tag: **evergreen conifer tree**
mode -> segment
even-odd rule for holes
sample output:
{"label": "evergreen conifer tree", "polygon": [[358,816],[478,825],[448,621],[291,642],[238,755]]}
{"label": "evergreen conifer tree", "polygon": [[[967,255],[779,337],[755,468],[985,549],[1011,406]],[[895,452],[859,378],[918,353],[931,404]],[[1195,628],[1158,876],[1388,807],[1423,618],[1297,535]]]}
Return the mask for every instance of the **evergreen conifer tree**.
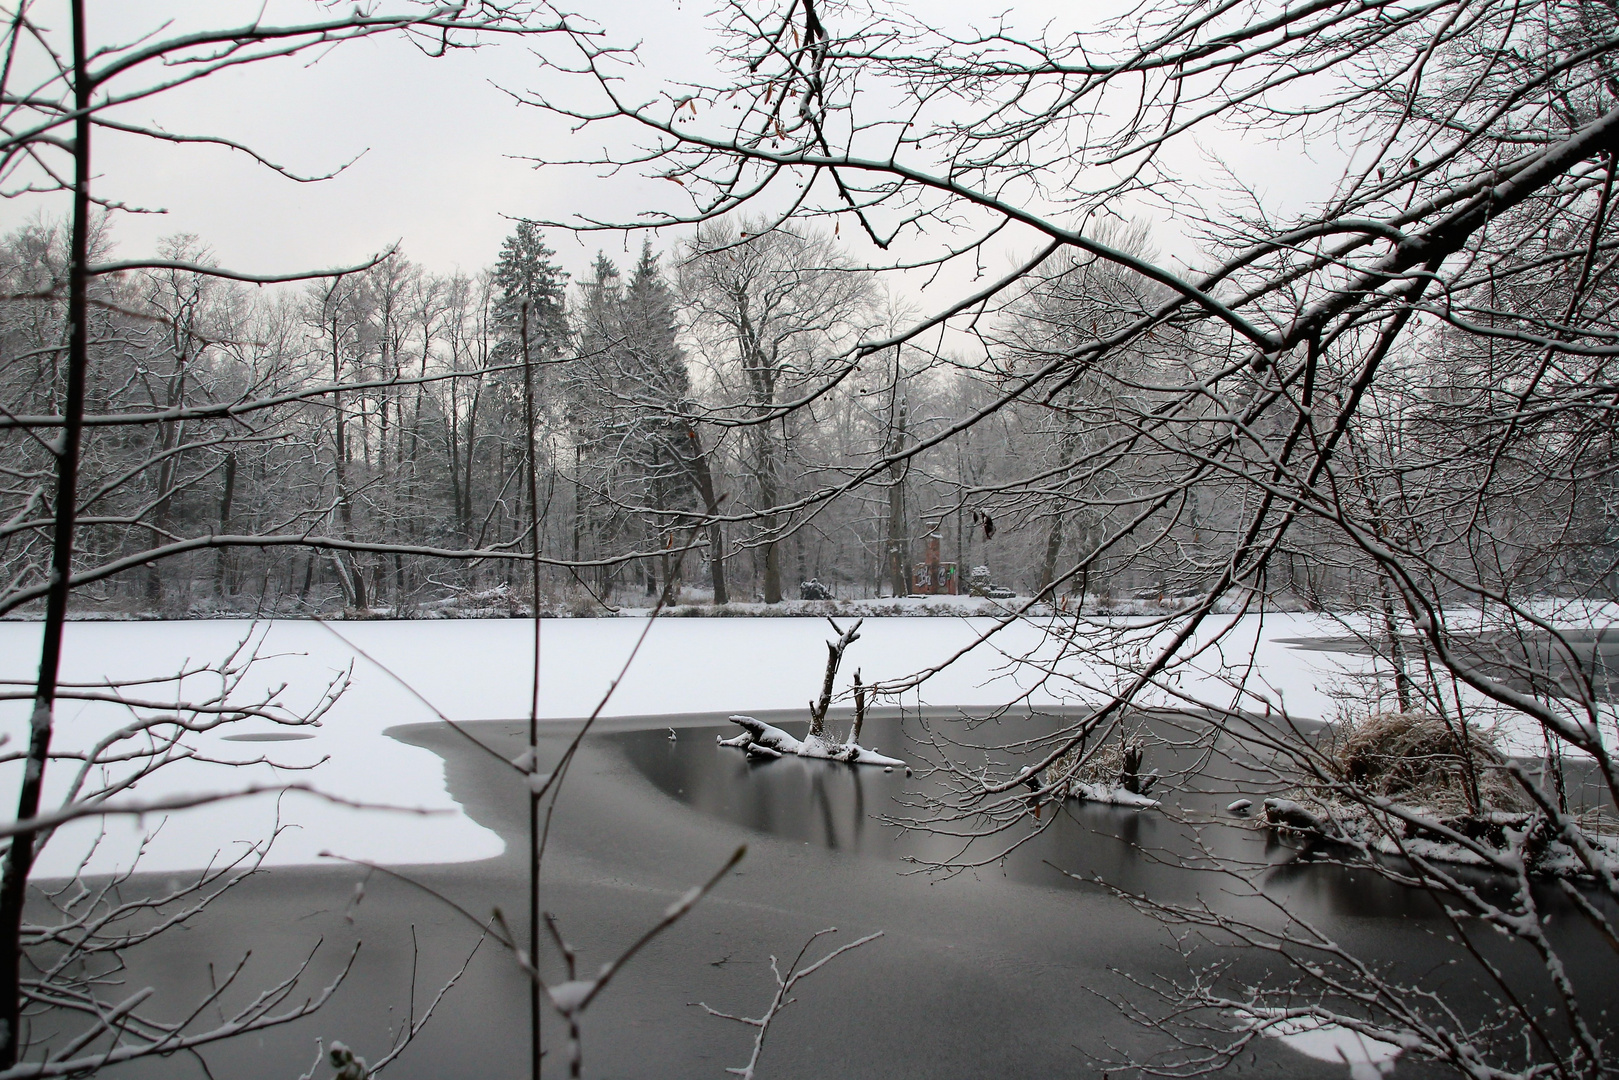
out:
{"label": "evergreen conifer tree", "polygon": [[567,275],[553,260],[556,253],[544,244],[537,225],[522,221],[503,244],[495,275],[498,294],[496,317],[502,332],[502,339],[496,349],[496,360],[502,363],[515,363],[520,348],[519,329],[523,304],[528,304],[528,332],[531,355],[536,361],[554,359],[563,352],[568,338],[568,326],[565,294]]}

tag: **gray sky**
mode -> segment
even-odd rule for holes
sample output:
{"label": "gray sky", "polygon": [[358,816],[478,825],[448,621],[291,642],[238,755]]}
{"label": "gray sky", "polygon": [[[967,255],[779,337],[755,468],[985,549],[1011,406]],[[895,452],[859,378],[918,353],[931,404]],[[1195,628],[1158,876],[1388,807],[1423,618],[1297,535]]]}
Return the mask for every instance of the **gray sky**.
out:
{"label": "gray sky", "polygon": [[[528,88],[541,76],[529,48],[547,49],[546,42],[510,43],[430,60],[401,42],[381,40],[342,46],[311,64],[308,58],[243,67],[124,109],[122,118],[186,132],[225,135],[251,144],[267,157],[297,171],[323,172],[364,154],[339,177],[319,184],[294,184],[225,149],[168,145],[116,134],[99,135],[95,159],[99,194],[166,213],[120,216],[114,231],[121,257],[141,255],[162,235],[196,233],[225,264],[262,273],[341,265],[402,240],[406,255],[434,270],[473,269],[492,263],[513,223],[504,215],[555,218],[579,209],[598,216],[630,216],[652,199],[668,196],[667,183],[626,175],[597,181],[578,171],[537,171],[513,155],[590,153],[591,143],[533,109],[519,107],[497,87]],[[714,65],[704,24],[707,1],[619,0],[591,9],[616,40],[641,40],[643,60],[650,73],[701,80]],[[262,5],[235,0],[89,0],[89,13],[97,42],[127,41],[172,17],[175,29],[249,21]],[[1291,152],[1237,138],[1218,147],[1222,159],[1282,190],[1332,177],[1295,147]],[[1103,9],[1044,0],[1015,7],[1013,20],[1032,28],[1053,18],[1097,19]],[[65,200],[29,197],[0,202],[0,228],[11,229],[37,213],[62,213]],[[583,243],[561,234],[551,238],[568,270],[582,272],[597,246],[623,246],[609,236],[587,237]],[[929,19],[958,23],[984,19],[983,8],[960,0],[928,5]],[[320,14],[310,0],[271,0],[266,22],[287,22]],[[1166,221],[1158,224],[1158,246],[1174,254],[1193,256]],[[62,3],[38,3],[41,22],[66,28]]]}

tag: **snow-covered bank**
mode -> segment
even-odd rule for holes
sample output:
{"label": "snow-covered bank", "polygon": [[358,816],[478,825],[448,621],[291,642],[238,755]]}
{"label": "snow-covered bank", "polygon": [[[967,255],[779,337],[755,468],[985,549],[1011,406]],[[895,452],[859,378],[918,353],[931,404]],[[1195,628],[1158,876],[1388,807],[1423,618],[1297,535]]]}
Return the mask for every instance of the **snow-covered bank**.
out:
{"label": "snow-covered bank", "polygon": [[[354,685],[305,741],[231,742],[226,735],[274,733],[267,723],[252,721],[192,740],[200,753],[226,760],[269,759],[312,770],[293,774],[262,763],[238,770],[202,761],[181,762],[141,784],[134,794],[142,798],[297,780],[351,800],[433,809],[427,816],[347,809],[294,793],[283,800],[282,820],[298,826],[282,836],[270,863],[312,863],[322,850],[389,863],[477,860],[499,852],[502,842],[464,815],[445,789],[441,759],[384,736],[390,726],[434,719],[421,702],[318,624],[291,620],[263,626],[262,662],[239,693],[248,697],[285,682],[291,703],[313,703],[334,675],[354,665]],[[603,713],[609,716],[709,713],[719,722],[732,713],[806,709],[824,674],[826,623],[821,618],[660,619]],[[531,624],[504,620],[344,623],[335,628],[453,719],[516,719],[528,713]],[[1291,613],[1238,619],[1228,643],[1202,653],[1143,703],[1182,704],[1197,697],[1258,712],[1270,703],[1303,718],[1333,717],[1332,687],[1368,669],[1367,656],[1294,649],[1287,640],[1338,633],[1338,624],[1323,616]],[[1071,649],[1059,660],[1057,644],[1037,624],[1016,623],[901,698],[902,704],[986,708],[1027,695],[1029,705],[1080,704],[1118,685],[1136,658],[1095,647]],[[255,629],[248,621],[75,623],[69,627],[63,678],[86,683],[174,672],[185,663],[217,660]],[[263,839],[276,819],[274,798],[260,796],[146,820],[114,819],[91,867],[126,866],[141,835],[155,831],[142,866],[165,871],[199,866],[237,841]],[[541,715],[549,720],[587,716],[617,677],[645,622],[624,618],[545,621],[542,633]],[[846,660],[871,684],[943,663],[995,624],[987,618],[872,618]],[[57,747],[82,747],[128,719],[118,706],[67,702],[62,705]],[[26,681],[37,664],[38,623],[0,622],[0,676]],[[44,853],[41,874],[68,873],[94,833],[87,822],[64,830]],[[25,730],[26,702],[0,703],[0,729],[16,741]],[[0,767],[0,797],[9,800],[18,777],[16,763]],[[1232,619],[1223,616],[1198,634],[1204,642]],[[1053,666],[1068,678],[1042,678],[1039,666]],[[1017,667],[1011,658],[1031,658],[1037,667]]]}
{"label": "snow-covered bank", "polygon": [[[760,600],[742,600],[716,605],[703,590],[685,589],[677,600],[662,609],[663,618],[954,617],[968,616],[999,617],[1019,612],[1039,616],[1076,612],[1105,617],[1161,616],[1181,611],[1200,598],[1181,596],[1130,597],[1088,596],[1081,602],[1070,596],[1034,603],[1026,596],[929,595],[848,597],[820,600],[787,599],[770,605]],[[176,620],[303,619],[314,617],[336,622],[531,619],[533,609],[523,590],[502,587],[397,608],[389,607],[312,609],[290,603],[280,610],[240,610],[212,605],[196,605],[183,615],[138,609],[107,607],[87,608],[70,613],[73,621],[106,622],[143,622]],[[609,606],[583,592],[541,597],[541,615],[545,619],[642,618],[651,614],[653,597],[619,594]],[[0,621],[38,621],[38,610],[0,617]],[[1271,610],[1304,611],[1305,606],[1297,600],[1271,605]],[[1239,597],[1218,609],[1224,611],[1241,602]]]}

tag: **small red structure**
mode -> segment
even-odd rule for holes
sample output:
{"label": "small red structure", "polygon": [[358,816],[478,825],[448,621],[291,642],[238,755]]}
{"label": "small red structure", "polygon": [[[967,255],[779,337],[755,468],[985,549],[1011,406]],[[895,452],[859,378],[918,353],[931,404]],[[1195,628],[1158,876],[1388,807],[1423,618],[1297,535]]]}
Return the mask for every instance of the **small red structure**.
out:
{"label": "small red structure", "polygon": [[958,581],[957,564],[953,562],[942,562],[940,550],[941,534],[936,532],[927,537],[923,562],[914,565],[912,593],[927,595],[956,595],[958,591]]}

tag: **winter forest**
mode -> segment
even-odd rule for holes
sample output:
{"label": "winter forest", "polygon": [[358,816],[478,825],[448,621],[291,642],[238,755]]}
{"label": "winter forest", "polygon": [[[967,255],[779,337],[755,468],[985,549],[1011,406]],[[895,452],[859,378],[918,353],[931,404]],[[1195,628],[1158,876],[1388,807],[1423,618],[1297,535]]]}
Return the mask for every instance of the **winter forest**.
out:
{"label": "winter forest", "polygon": [[[396,253],[357,273],[292,288],[260,288],[171,267],[99,278],[92,293],[94,410],[142,422],[90,430],[81,477],[95,492],[78,524],[89,609],[121,614],[485,614],[526,610],[527,552],[539,550],[542,606],[546,614],[605,615],[618,606],[649,607],[667,584],[676,603],[797,600],[808,580],[843,598],[909,595],[931,535],[968,593],[970,567],[984,567],[1020,595],[1123,611],[1125,601],[1206,594],[1242,517],[1243,483],[1216,475],[1179,485],[1173,446],[1128,445],[1133,417],[1151,416],[1184,380],[1217,373],[1230,343],[1172,329],[1133,345],[1053,394],[1004,398],[1007,384],[1074,346],[1075,334],[1140,316],[1165,299],[1156,284],[1088,257],[1052,256],[978,332],[979,356],[931,351],[912,341],[871,349],[910,316],[871,271],[816,228],[749,235],[746,228],[706,224],[665,253],[644,245],[622,268],[601,252],[584,280],[570,283],[533,223],[518,224],[490,269],[441,277]],[[1474,462],[1451,454],[1461,433],[1500,422],[1496,364],[1439,335],[1379,390],[1351,449],[1360,508],[1422,521],[1455,496],[1452,478],[1503,465],[1487,441]],[[1581,484],[1525,449],[1490,493],[1489,520],[1430,544],[1436,563],[1470,565],[1488,537],[1492,585],[1581,596],[1612,589],[1619,530],[1612,476],[1596,466]],[[16,298],[3,311],[11,431],[56,412],[66,244],[61,225],[41,220],[5,238],[5,288]],[[1290,608],[1346,608],[1374,601],[1380,576],[1329,530],[1299,522],[1264,569],[1268,598]],[[38,530],[38,494],[18,484],[7,512],[7,611],[38,602],[49,567],[49,535]],[[1217,402],[1193,402],[1176,424],[1188,438],[1217,427]],[[1138,222],[1099,231],[1132,254],[1150,251],[1150,231]],[[48,467],[44,446],[21,437],[10,467],[26,477]],[[170,237],[164,255],[194,265],[210,261],[201,239]],[[1444,450],[1444,459],[1407,471],[1406,448]],[[1145,530],[1134,520],[1153,495],[1174,489]],[[527,505],[530,456],[538,475],[538,507]],[[961,417],[994,413],[958,434]]]}
{"label": "winter forest", "polygon": [[[571,284],[533,223],[519,224],[488,270],[439,277],[396,252],[366,270],[297,288],[265,289],[171,268],[132,272],[95,283],[94,410],[143,422],[90,433],[81,480],[94,486],[94,510],[78,520],[91,610],[170,615],[376,612],[398,617],[525,610],[526,552],[539,548],[544,612],[585,615],[650,604],[668,584],[674,601],[781,603],[815,580],[833,597],[907,596],[931,535],[969,592],[969,567],[984,567],[1023,595],[1113,609],[1124,601],[1205,594],[1241,517],[1242,485],[1215,476],[1183,488],[1152,529],[1121,529],[1148,495],[1169,486],[1170,447],[1121,446],[1133,416],[1152,415],[1166,386],[1221,364],[1227,343],[1176,332],[1133,346],[1050,399],[1000,401],[1007,382],[1071,347],[1077,329],[1119,322],[1164,300],[1154,283],[1089,258],[1053,256],[978,333],[982,355],[972,359],[902,341],[847,362],[850,349],[903,323],[909,313],[833,239],[813,229],[760,234],[705,224],[667,253],[644,246],[623,268],[599,252],[587,278]],[[1491,509],[1492,576],[1503,586],[1583,595],[1612,588],[1618,510],[1606,469],[1576,485],[1524,453]],[[1491,423],[1493,365],[1443,342],[1383,386],[1354,452],[1366,507],[1392,498],[1399,517],[1421,519],[1455,495],[1435,464],[1405,476],[1401,448],[1454,447],[1455,433]],[[5,238],[6,290],[4,325],[12,431],[56,411],[65,243],[60,225],[35,221]],[[1269,598],[1291,608],[1351,608],[1377,596],[1378,574],[1306,521],[1265,567]],[[31,488],[17,486],[8,513],[6,610],[38,602],[50,552]],[[1150,250],[1151,233],[1141,223],[1100,230],[1133,254]],[[19,439],[12,467],[25,477],[47,466],[37,440]],[[1443,562],[1476,560],[1477,532],[1434,545]],[[210,261],[200,239],[169,238],[164,255],[196,265]],[[539,477],[537,515],[526,502],[530,454]],[[999,404],[991,417],[954,436],[959,419]],[[1491,453],[1474,463],[1446,460],[1442,473],[1488,467]]]}
{"label": "winter forest", "polygon": [[[84,592],[102,611],[168,615],[376,612],[405,616],[523,608],[524,553],[539,548],[545,612],[594,615],[662,593],[712,603],[795,600],[811,579],[835,597],[907,596],[928,537],[936,534],[965,594],[969,567],[984,566],[1028,596],[1189,596],[1207,584],[1207,557],[1236,521],[1215,490],[1193,491],[1166,534],[1095,558],[1082,577],[1058,574],[1096,544],[1150,481],[1152,454],[1135,453],[1094,469],[1072,467],[1126,429],[1102,422],[1108,408],[1151,409],[1150,365],[1185,361],[1185,342],[1136,351],[1053,403],[1011,401],[977,429],[949,439],[955,420],[997,402],[1003,384],[1062,348],[1074,325],[1123,319],[1161,299],[1151,283],[1088,260],[1053,259],[983,339],[985,354],[974,361],[900,342],[847,364],[850,347],[892,332],[909,314],[834,238],[812,228],[749,236],[746,228],[706,224],[665,254],[644,246],[623,268],[599,253],[588,278],[571,284],[533,223],[518,224],[489,270],[441,277],[397,254],[343,278],[274,291],[173,268],[102,278],[94,291],[96,412],[144,415],[139,428],[90,433],[81,478],[95,488],[94,513],[79,518],[80,550],[98,583]],[[62,228],[38,221],[6,238],[6,289],[18,298],[2,312],[9,355],[31,358],[6,369],[14,428],[57,411],[54,343],[63,319],[51,286],[66,274]],[[48,564],[48,537],[30,529],[29,495],[19,487],[6,556],[12,609],[38,599]],[[1367,583],[1346,564],[1291,561],[1281,587],[1315,605],[1341,602]],[[1606,533],[1583,536],[1541,573],[1564,574]],[[167,239],[166,256],[195,264],[210,261],[200,239]],[[42,468],[37,442],[21,441],[17,469]],[[1145,226],[1112,230],[1138,252],[1151,242]],[[530,454],[539,477],[538,515],[526,504]]]}
{"label": "winter forest", "polygon": [[[826,380],[839,353],[893,313],[874,278],[821,234],[772,233],[736,256],[737,230],[706,226],[667,256],[647,244],[622,268],[600,253],[588,279],[570,284],[534,225],[518,225],[490,269],[440,277],[396,253],[358,274],[275,292],[181,270],[142,272],[97,283],[96,411],[153,415],[144,429],[89,440],[83,478],[97,489],[95,514],[80,517],[81,552],[107,567],[95,602],[111,611],[183,614],[387,611],[399,615],[523,605],[514,584],[530,570],[516,563],[535,545],[524,477],[532,454],[537,473],[545,610],[593,614],[675,585],[709,601],[797,599],[800,582],[819,578],[843,596],[907,595],[912,548],[931,531],[949,532],[948,552],[963,563],[1000,554],[1016,579],[1050,586],[1063,536],[1063,517],[1017,491],[990,499],[998,468],[1014,490],[1028,485],[1007,454],[1052,455],[1062,436],[1039,414],[1006,418],[975,454],[969,440],[896,467],[886,483],[831,499],[847,475],[941,430],[950,416],[992,395],[991,375],[891,348],[882,364],[768,423],[757,423]],[[9,400],[17,415],[51,415],[60,389],[51,375],[60,304],[16,301],[5,312],[9,354],[34,360],[7,368]],[[66,269],[61,228],[38,222],[6,238],[8,291],[47,294]],[[15,528],[7,568],[17,583],[43,581],[49,548]],[[991,513],[1038,533],[1037,543],[989,548],[978,522]],[[167,241],[173,259],[207,263],[205,245],[189,236]],[[157,545],[166,553],[130,575],[112,567]]]}
{"label": "winter forest", "polygon": [[1619,1071],[1619,444],[1619,9],[1605,0],[1175,0],[930,11],[898,0],[741,0],[578,13],[538,0],[0,1],[0,923],[0,1077],[633,1076],[1591,1078]]}

